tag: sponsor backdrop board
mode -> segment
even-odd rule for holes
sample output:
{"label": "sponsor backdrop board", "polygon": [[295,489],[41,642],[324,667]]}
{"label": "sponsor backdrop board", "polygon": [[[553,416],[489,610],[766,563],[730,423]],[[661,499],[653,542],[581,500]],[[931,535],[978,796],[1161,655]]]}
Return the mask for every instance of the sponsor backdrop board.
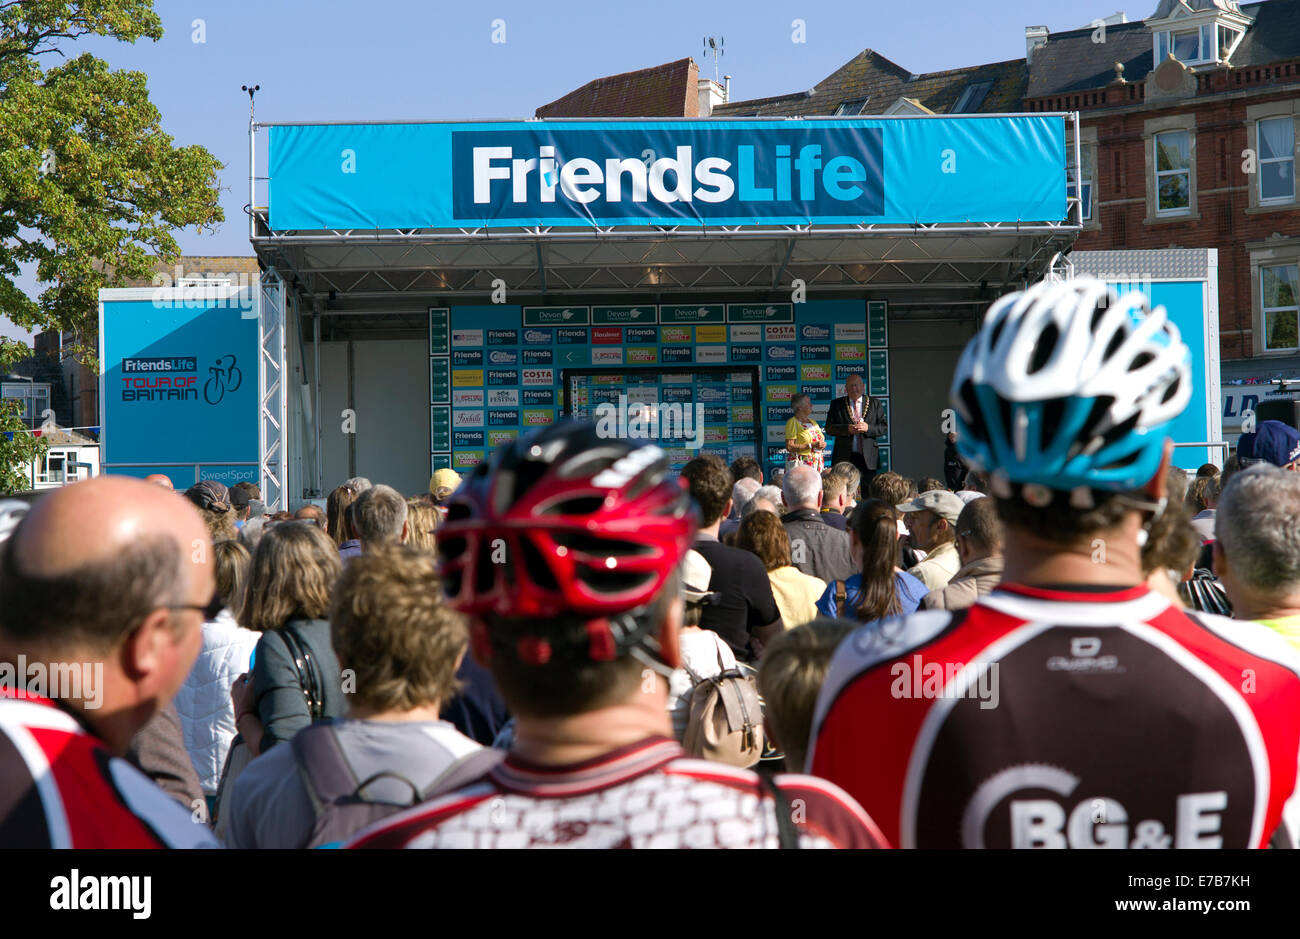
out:
{"label": "sponsor backdrop board", "polygon": [[105,472],[142,477],[156,472],[168,475],[179,490],[191,487],[200,476],[229,484],[258,478],[258,323],[255,300],[246,293],[184,300],[166,292],[141,288],[103,291],[100,304],[101,416],[103,460]]}
{"label": "sponsor backdrop board", "polygon": [[564,370],[563,405],[565,415],[594,422],[607,436],[655,442],[668,453],[674,472],[679,472],[689,460],[703,452],[715,453],[728,463],[742,456],[758,457],[762,419],[752,403],[761,395],[758,366],[687,366],[669,372],[655,367],[568,369]]}
{"label": "sponsor backdrop board", "polygon": [[[431,309],[430,344],[431,466],[468,470],[499,444],[564,416],[565,375],[576,370],[604,370],[585,384],[616,405],[619,393],[644,395],[643,375],[693,374],[694,370],[733,366],[736,373],[754,371],[756,384],[725,380],[714,390],[709,383],[655,381],[654,390],[666,394],[661,403],[684,403],[688,387],[695,403],[707,406],[705,432],[728,428],[727,446],[745,448],[768,467],[784,465],[784,425],[792,415],[788,401],[796,393],[810,394],[815,419],[824,424],[830,401],[841,394],[848,374],[870,374],[871,394],[888,399],[888,350],[869,345],[867,303],[862,300],[815,300],[806,302],[534,306],[502,305],[464,306]],[[725,417],[719,409],[725,402],[703,400],[717,391],[728,394]],[[445,345],[441,345],[441,315],[450,312]],[[873,313],[886,316],[884,302],[872,301]],[[753,399],[733,400],[742,386]],[[885,342],[888,333],[877,330],[875,342]]]}

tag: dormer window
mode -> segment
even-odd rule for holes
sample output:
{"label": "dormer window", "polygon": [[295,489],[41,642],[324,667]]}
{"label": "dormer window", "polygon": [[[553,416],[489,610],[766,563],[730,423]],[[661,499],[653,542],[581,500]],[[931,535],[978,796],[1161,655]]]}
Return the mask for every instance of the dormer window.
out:
{"label": "dormer window", "polygon": [[1153,34],[1154,68],[1171,56],[1186,65],[1226,63],[1238,45],[1251,19],[1242,13],[1239,4],[1230,0],[1162,0],[1156,13],[1146,21]]}
{"label": "dormer window", "polygon": [[1214,42],[1214,25],[1207,24],[1189,29],[1164,30],[1156,33],[1155,65],[1157,66],[1167,58],[1171,52],[1177,60],[1186,64],[1197,64],[1215,60],[1217,52]]}

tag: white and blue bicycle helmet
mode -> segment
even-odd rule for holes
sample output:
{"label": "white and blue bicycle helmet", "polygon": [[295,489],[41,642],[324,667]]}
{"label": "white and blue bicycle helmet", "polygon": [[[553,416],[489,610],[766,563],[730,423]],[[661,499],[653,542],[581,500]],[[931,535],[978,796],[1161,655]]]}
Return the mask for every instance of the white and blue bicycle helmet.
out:
{"label": "white and blue bicycle helmet", "polygon": [[993,484],[1036,484],[1057,491],[1084,488],[1123,493],[1140,489],[1157,473],[1169,423],[1183,411],[1191,397],[1190,353],[1162,305],[1151,310],[1144,294],[1134,291],[1119,297],[1101,280],[1082,278],[1060,283],[1040,283],[1027,290],[1002,297],[992,305],[981,328],[966,346],[955,372],[950,395],[956,418],[959,452],[975,468],[991,475]]}

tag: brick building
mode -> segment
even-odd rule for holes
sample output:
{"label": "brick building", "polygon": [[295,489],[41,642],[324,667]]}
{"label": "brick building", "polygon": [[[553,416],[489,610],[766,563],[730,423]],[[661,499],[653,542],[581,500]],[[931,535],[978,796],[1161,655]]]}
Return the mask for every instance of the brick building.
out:
{"label": "brick building", "polygon": [[699,77],[697,62],[688,57],[671,63],[595,79],[554,101],[536,109],[536,118],[676,117],[692,118],[709,117],[715,105],[726,102],[727,87],[711,79]]}
{"label": "brick building", "polygon": [[1080,250],[1213,247],[1219,250],[1220,339],[1224,379],[1300,375],[1300,312],[1297,308],[1300,256],[1300,205],[1294,178],[1300,127],[1300,0],[1280,0],[1240,5],[1232,0],[1162,0],[1154,13],[1142,22],[1102,24],[1052,35],[1043,26],[1026,29],[1029,80],[1024,103],[1026,111],[1078,110],[1081,115],[1082,192],[1086,229],[1075,245]]}

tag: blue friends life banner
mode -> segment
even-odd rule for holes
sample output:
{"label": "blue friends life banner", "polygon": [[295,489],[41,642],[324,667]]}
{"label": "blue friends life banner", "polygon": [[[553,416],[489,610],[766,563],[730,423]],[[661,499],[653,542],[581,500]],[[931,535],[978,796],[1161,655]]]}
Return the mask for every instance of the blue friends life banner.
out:
{"label": "blue friends life banner", "polygon": [[286,125],[270,126],[269,226],[274,230],[633,225],[887,224],[1061,222],[1067,215],[1064,117],[1057,115],[901,119],[750,121],[627,121]]}
{"label": "blue friends life banner", "polygon": [[[148,472],[164,471],[147,468],[157,464],[251,464],[241,469],[237,479],[256,479],[258,455],[258,319],[253,299],[246,295],[195,301],[163,295],[163,299],[104,299],[101,304],[102,399],[104,463],[108,467],[144,464]],[[192,467],[177,470],[177,476],[193,484]]]}

